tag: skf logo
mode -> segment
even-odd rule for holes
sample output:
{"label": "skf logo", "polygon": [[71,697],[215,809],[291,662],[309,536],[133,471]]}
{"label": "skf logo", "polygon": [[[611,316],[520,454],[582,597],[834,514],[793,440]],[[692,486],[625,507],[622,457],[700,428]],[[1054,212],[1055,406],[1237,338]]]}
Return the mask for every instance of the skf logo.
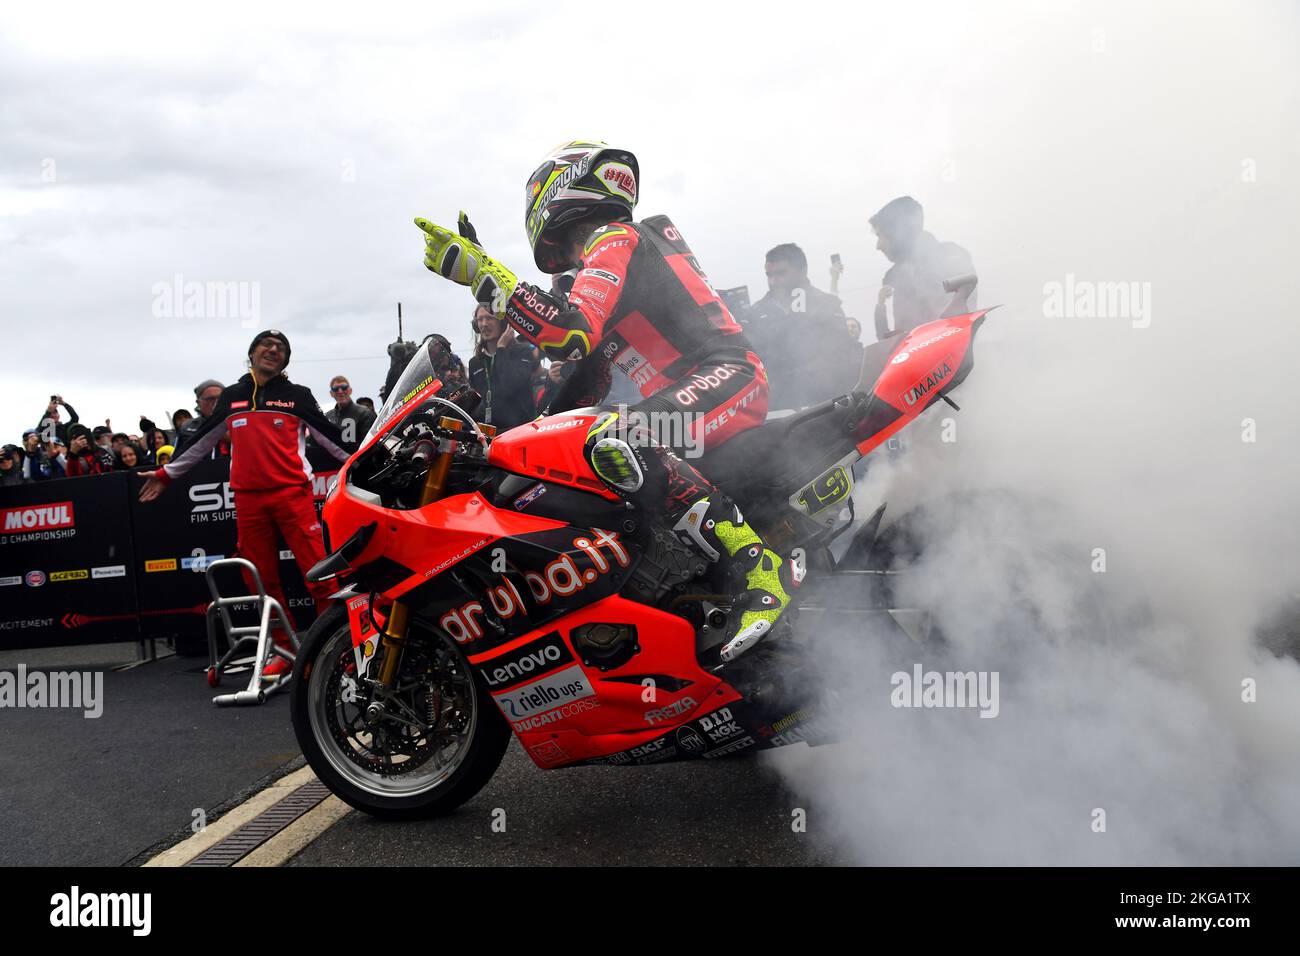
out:
{"label": "skf logo", "polygon": [[150,573],[157,572],[173,571],[177,569],[177,562],[175,558],[161,559],[149,560],[145,562],[145,571]]}
{"label": "skf logo", "polygon": [[56,582],[76,580],[85,580],[89,578],[89,573],[87,569],[81,569],[77,570],[73,570],[54,572],[50,574],[50,582]]}
{"label": "skf logo", "polygon": [[75,526],[73,503],[69,501],[49,504],[6,509],[0,511],[0,533],[9,534],[37,530],[47,530]]}

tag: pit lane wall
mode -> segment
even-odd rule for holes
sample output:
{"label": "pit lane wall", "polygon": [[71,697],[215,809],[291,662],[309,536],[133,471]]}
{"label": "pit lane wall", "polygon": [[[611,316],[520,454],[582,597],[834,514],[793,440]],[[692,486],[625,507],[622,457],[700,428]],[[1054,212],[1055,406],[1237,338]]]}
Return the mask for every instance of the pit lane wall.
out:
{"label": "pit lane wall", "polygon": [[[204,614],[210,598],[203,573],[209,561],[236,555],[234,498],[229,488],[229,459],[202,462],[153,502],[142,504],[136,500],[142,481],[136,473],[123,473],[39,482],[0,489],[0,649],[117,642],[145,638],[176,638],[191,644],[205,640]],[[281,542],[280,575],[296,622],[304,629],[314,618],[314,606],[293,557]],[[222,594],[240,594],[248,591],[237,573],[222,579]],[[317,473],[313,486],[319,511],[331,472]],[[244,618],[252,623],[251,605]]]}

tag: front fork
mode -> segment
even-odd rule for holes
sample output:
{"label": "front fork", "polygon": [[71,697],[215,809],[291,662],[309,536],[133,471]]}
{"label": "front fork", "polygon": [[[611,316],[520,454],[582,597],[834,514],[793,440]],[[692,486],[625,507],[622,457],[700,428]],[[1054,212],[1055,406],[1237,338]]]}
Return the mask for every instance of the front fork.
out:
{"label": "front fork", "polygon": [[[392,691],[399,671],[409,623],[409,609],[402,601],[398,600],[393,603],[388,615],[381,640],[382,654],[378,679],[383,688]],[[432,461],[424,480],[419,506],[423,507],[440,498],[444,493],[451,467],[455,442],[446,442]],[[465,424],[456,418],[444,417],[439,420],[440,427],[456,431],[462,431]]]}

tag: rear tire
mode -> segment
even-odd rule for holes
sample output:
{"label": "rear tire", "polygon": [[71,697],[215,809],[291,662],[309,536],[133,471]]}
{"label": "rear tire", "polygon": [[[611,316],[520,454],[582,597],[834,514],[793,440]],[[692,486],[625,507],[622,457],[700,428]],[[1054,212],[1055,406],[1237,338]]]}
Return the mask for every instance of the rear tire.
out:
{"label": "rear tire", "polygon": [[[410,626],[407,655],[418,645],[441,653],[456,664],[469,708],[468,727],[451,759],[451,767],[414,774],[384,776],[361,766],[356,756],[370,744],[361,744],[354,734],[347,738],[351,748],[346,750],[330,729],[346,736],[346,731],[330,724],[329,712],[342,706],[336,690],[337,676],[346,666],[353,649],[345,610],[337,605],[318,618],[303,641],[296,660],[291,699],[292,720],[300,747],[317,777],[348,804],[378,818],[400,820],[428,818],[448,813],[477,794],[498,769],[511,735],[507,723],[459,648],[444,635]],[[418,767],[433,758],[426,756]]]}

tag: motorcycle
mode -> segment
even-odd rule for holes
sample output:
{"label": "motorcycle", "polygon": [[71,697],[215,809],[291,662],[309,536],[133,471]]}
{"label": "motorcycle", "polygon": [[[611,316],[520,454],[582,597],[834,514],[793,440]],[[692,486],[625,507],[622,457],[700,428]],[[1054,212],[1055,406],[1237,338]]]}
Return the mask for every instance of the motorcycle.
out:
{"label": "motorcycle", "polygon": [[297,655],[290,710],[298,742],[317,777],[351,806],[381,818],[407,819],[445,814],[476,794],[496,772],[512,733],[542,770],[583,764],[642,765],[682,759],[714,759],[819,739],[819,706],[790,655],[804,620],[833,605],[840,591],[866,595],[861,610],[891,614],[904,631],[915,625],[891,607],[873,553],[884,505],[863,523],[837,561],[830,545],[853,525],[853,466],[955,389],[973,368],[973,339],[989,310],[955,314],[977,281],[971,276],[944,283],[954,302],[940,319],[865,348],[860,384],[848,394],[740,434],[693,464],[738,502],[748,520],[778,552],[803,551],[808,572],[777,632],[729,665],[719,661],[732,600],[711,566],[657,518],[615,494],[593,473],[583,453],[588,434],[609,412],[595,408],[569,410],[499,433],[473,420],[474,397],[466,387],[447,393],[424,346],[411,358],[358,452],[340,470],[322,509],[329,554],[308,576],[338,583],[334,604],[312,626]]}

